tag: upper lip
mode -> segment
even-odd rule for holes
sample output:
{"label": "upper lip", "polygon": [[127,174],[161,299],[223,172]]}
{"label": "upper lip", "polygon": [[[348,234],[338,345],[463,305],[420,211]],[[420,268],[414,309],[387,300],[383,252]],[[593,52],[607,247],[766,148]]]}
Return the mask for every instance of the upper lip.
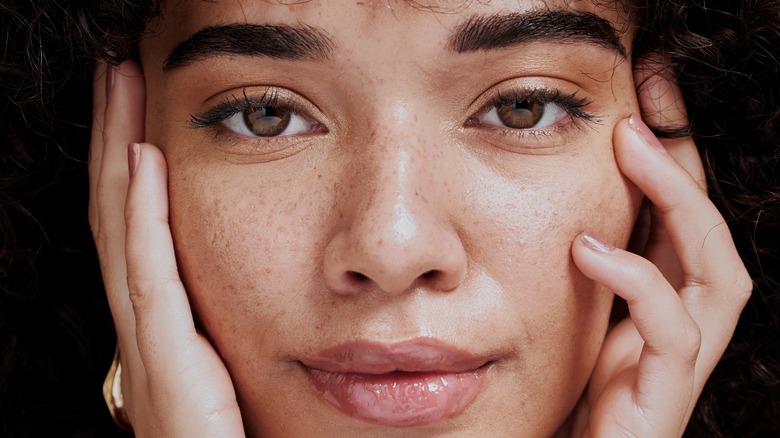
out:
{"label": "upper lip", "polygon": [[492,360],[484,355],[470,353],[432,338],[419,338],[413,340],[390,344],[362,340],[350,342],[324,350],[300,360],[306,367],[331,372],[367,374],[384,374],[397,371],[406,372],[430,372],[453,373],[472,371],[485,365]]}

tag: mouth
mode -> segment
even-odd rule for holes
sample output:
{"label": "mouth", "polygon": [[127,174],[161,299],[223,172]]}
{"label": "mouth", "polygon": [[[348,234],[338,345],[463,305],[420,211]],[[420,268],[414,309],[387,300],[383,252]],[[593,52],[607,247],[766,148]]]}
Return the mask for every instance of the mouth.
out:
{"label": "mouth", "polygon": [[494,361],[482,356],[468,353],[442,343],[428,339],[420,339],[391,345],[360,341],[342,345],[301,361],[311,380],[316,391],[323,400],[341,412],[354,418],[389,427],[409,427],[430,425],[455,416],[462,412],[470,405],[485,386],[486,374]]}

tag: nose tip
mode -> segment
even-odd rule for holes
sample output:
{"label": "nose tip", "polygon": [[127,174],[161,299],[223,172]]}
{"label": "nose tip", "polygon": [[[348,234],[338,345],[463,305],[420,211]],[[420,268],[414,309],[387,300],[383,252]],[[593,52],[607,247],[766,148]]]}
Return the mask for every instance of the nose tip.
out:
{"label": "nose tip", "polygon": [[331,290],[341,295],[353,295],[372,290],[378,290],[385,294],[396,296],[415,289],[444,292],[451,291],[461,284],[465,275],[467,262],[465,253],[454,229],[444,227],[421,233],[421,227],[417,223],[413,233],[400,234],[392,232],[393,236],[380,236],[375,232],[366,232],[359,229],[346,230],[334,237],[326,250],[325,267],[326,279]]}

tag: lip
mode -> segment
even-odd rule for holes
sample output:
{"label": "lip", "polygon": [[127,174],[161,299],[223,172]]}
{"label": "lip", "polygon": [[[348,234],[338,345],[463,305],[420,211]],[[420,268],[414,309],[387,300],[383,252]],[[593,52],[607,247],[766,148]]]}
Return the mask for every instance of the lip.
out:
{"label": "lip", "polygon": [[492,362],[488,357],[467,352],[433,339],[423,338],[394,344],[385,344],[366,341],[357,341],[338,346],[301,360],[313,383],[315,389],[324,401],[343,413],[355,418],[386,426],[397,427],[425,426],[453,417],[466,409],[485,386],[486,374]]}

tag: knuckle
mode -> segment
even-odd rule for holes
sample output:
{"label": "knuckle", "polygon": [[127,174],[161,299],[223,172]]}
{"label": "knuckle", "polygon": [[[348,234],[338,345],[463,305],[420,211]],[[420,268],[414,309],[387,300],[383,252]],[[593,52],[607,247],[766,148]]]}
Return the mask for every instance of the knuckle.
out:
{"label": "knuckle", "polygon": [[141,275],[135,275],[130,266],[128,266],[128,290],[130,300],[137,315],[142,314],[150,308],[154,301],[155,297],[162,297],[174,290],[178,284],[176,279],[155,278]]}
{"label": "knuckle", "polygon": [[735,279],[734,292],[735,298],[740,306],[740,310],[746,305],[752,294],[752,291],[754,286],[753,281],[747,270],[743,266],[738,272]]}
{"label": "knuckle", "polygon": [[143,279],[135,279],[128,271],[128,289],[129,297],[136,315],[141,314],[147,309],[148,309],[152,298],[158,291],[156,290],[159,286],[154,282]]}
{"label": "knuckle", "polygon": [[701,347],[702,339],[701,331],[697,324],[692,319],[687,322],[678,335],[677,340],[677,348],[679,355],[686,363],[693,364],[696,362]]}

